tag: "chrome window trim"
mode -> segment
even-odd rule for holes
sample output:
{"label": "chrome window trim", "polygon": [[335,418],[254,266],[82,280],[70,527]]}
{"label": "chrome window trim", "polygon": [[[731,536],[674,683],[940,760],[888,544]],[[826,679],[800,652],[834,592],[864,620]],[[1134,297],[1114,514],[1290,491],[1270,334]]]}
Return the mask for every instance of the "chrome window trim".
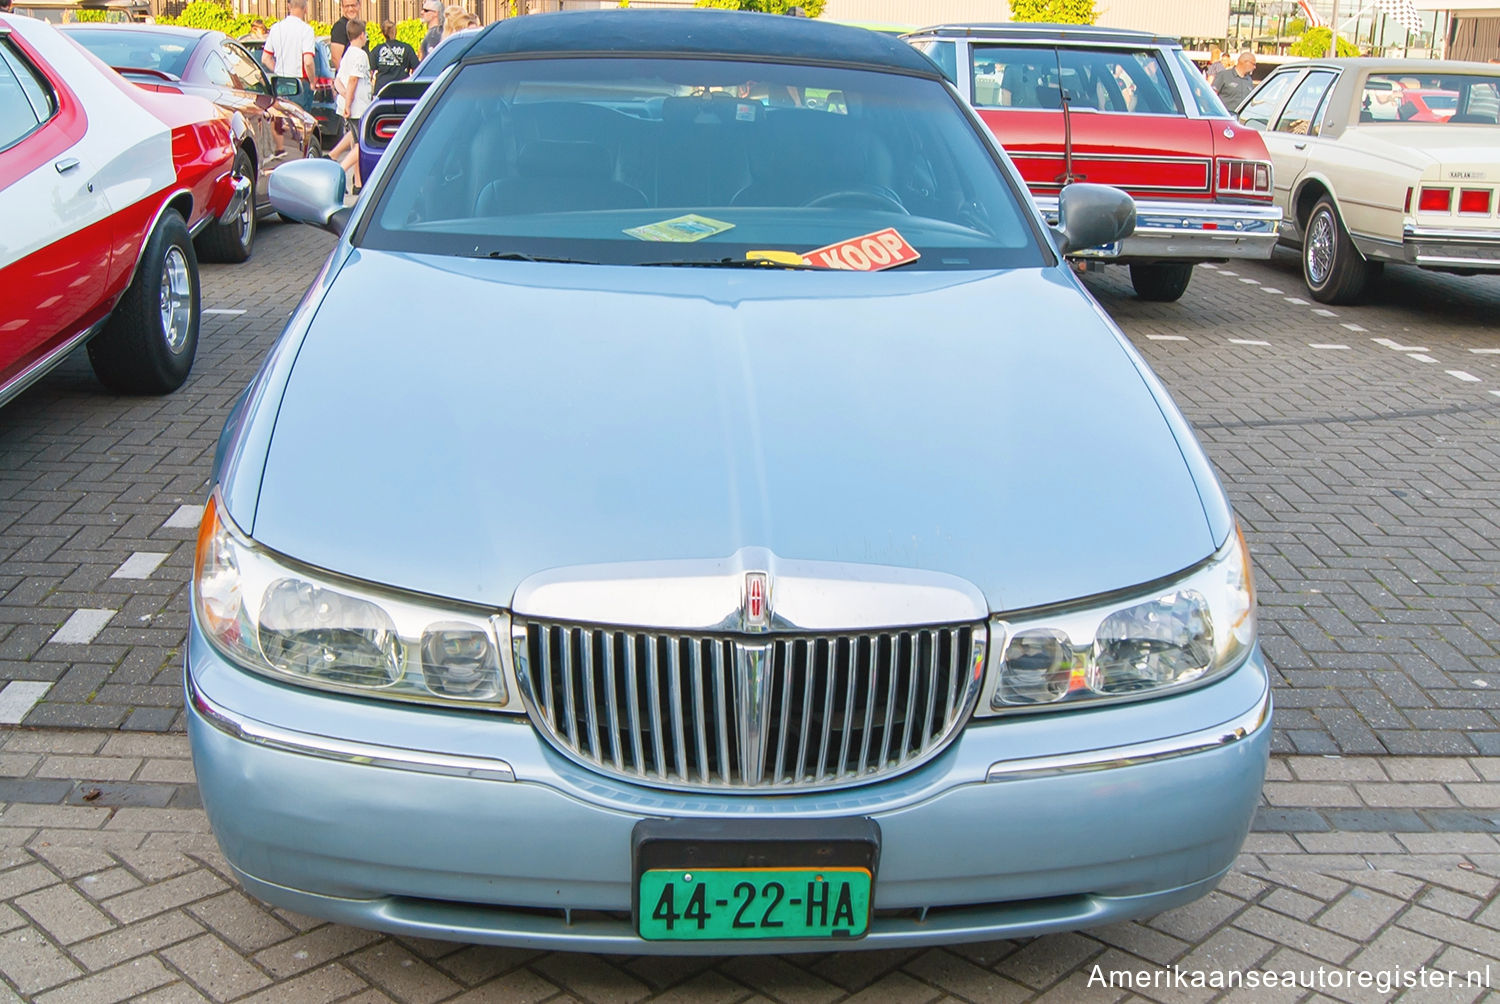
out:
{"label": "chrome window trim", "polygon": [[1055,776],[1135,766],[1213,750],[1237,743],[1266,726],[1272,714],[1272,693],[1268,685],[1255,705],[1244,713],[1224,723],[1202,730],[1126,746],[997,762],[991,765],[986,776],[986,782],[994,782]]}
{"label": "chrome window trim", "polygon": [[517,780],[512,767],[503,760],[397,748],[279,728],[230,711],[206,697],[199,688],[189,669],[185,675],[190,707],[216,729],[239,740],[285,752],[356,765],[454,777],[511,782]]}

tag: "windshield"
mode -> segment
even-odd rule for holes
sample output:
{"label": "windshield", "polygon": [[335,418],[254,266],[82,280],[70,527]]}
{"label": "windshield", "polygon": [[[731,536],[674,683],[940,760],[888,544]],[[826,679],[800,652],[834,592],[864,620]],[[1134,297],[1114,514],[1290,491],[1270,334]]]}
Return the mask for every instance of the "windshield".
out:
{"label": "windshield", "polygon": [[131,27],[116,29],[71,29],[68,36],[87,49],[110,67],[152,70],[181,77],[186,68],[195,39],[172,34]]}
{"label": "windshield", "polygon": [[1359,117],[1361,122],[1393,122],[1444,123],[1456,125],[1497,125],[1497,115],[1500,111],[1500,75],[1402,72],[1370,74],[1363,84]]}
{"label": "windshield", "polygon": [[615,264],[769,264],[847,267],[806,253],[892,230],[864,249],[875,263],[917,269],[993,268],[1046,263],[1033,222],[973,125],[944,86],[933,80],[879,72],[746,61],[579,57],[493,61],[465,66],[442,92],[383,183],[369,224],[356,241],[366,247],[460,255],[545,258]]}

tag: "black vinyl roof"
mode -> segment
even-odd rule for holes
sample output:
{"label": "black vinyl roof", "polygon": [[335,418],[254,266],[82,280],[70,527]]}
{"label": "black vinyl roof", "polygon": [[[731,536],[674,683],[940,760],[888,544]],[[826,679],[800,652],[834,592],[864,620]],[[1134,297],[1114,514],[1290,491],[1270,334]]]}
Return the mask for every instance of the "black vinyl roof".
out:
{"label": "black vinyl roof", "polygon": [[651,10],[618,9],[537,14],[507,19],[487,27],[464,56],[465,61],[501,55],[608,53],[744,58],[791,62],[834,63],[939,78],[942,72],[926,57],[902,41],[874,31],[791,16],[707,9]]}

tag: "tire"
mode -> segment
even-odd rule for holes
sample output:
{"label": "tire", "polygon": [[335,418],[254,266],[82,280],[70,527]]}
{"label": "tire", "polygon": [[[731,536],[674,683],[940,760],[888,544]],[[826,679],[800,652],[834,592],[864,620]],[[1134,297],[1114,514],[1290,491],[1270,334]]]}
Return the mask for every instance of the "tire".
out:
{"label": "tire", "polygon": [[248,153],[242,149],[236,153],[233,168],[234,174],[252,179],[252,190],[245,206],[234,220],[222,225],[213,222],[195,240],[200,259],[207,262],[240,263],[251,257],[257,227],[254,183],[255,167]]}
{"label": "tire", "polygon": [[88,357],[98,379],[109,389],[122,394],[164,394],[179,388],[192,370],[198,340],[200,305],[197,259],[185,223],[174,209],[165,211],[146,243],[132,281],[100,333],[88,345]]}
{"label": "tire", "polygon": [[1349,237],[1330,198],[1324,196],[1314,207],[1305,227],[1301,254],[1304,280],[1313,298],[1326,304],[1354,304],[1361,300],[1370,284],[1383,270],[1383,264],[1369,261],[1362,256]]}
{"label": "tire", "polygon": [[1156,302],[1174,302],[1180,299],[1189,285],[1193,268],[1192,263],[1159,262],[1147,264],[1133,264],[1129,266],[1132,285],[1141,300]]}

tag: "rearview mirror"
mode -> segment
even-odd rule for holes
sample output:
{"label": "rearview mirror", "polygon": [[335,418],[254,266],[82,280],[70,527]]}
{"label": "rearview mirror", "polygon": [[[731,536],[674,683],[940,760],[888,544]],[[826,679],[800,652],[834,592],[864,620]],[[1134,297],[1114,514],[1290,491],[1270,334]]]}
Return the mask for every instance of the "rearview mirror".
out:
{"label": "rearview mirror", "polygon": [[1074,183],[1063,188],[1059,200],[1059,218],[1055,231],[1063,255],[1123,240],[1134,232],[1136,220],[1135,202],[1129,195],[1114,187],[1096,184]]}
{"label": "rearview mirror", "polygon": [[273,170],[268,180],[268,195],[273,208],[288,219],[323,227],[339,236],[350,214],[344,206],[346,175],[340,164],[324,159],[304,159],[282,164]]}

